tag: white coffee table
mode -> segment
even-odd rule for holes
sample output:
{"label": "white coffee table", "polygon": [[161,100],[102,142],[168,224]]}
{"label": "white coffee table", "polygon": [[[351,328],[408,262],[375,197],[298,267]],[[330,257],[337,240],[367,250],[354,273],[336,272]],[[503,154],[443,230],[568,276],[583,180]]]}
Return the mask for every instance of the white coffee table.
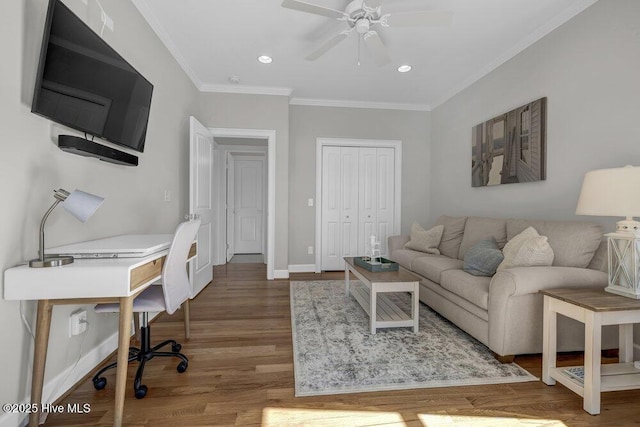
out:
{"label": "white coffee table", "polygon": [[[371,333],[375,334],[377,329],[381,328],[404,327],[412,327],[414,333],[418,333],[419,317],[419,278],[413,274],[403,270],[391,272],[372,272],[355,264],[354,257],[345,257],[345,290],[347,295],[352,294],[357,301],[369,316]],[[411,312],[407,313],[392,302],[384,293],[391,293],[393,292],[407,292],[411,294]],[[350,272],[354,274],[365,286],[350,288]]]}

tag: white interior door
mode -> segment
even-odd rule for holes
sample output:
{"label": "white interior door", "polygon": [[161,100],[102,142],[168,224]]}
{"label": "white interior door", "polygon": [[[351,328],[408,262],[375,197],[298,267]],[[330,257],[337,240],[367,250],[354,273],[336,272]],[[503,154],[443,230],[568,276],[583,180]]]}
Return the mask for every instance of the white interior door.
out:
{"label": "white interior door", "polygon": [[197,236],[197,257],[190,265],[190,278],[193,298],[213,279],[213,237],[214,221],[213,188],[214,144],[213,136],[210,131],[193,117],[190,117],[190,145],[189,216],[201,219],[201,224]]}
{"label": "white interior door", "polygon": [[354,147],[324,147],[322,151],[322,207],[321,236],[322,240],[321,270],[344,270],[344,256],[357,256],[358,245],[358,149]]}
{"label": "white interior door", "polygon": [[264,166],[264,156],[253,156],[233,155],[233,217],[234,254],[261,254],[263,249],[264,184],[263,180]]}

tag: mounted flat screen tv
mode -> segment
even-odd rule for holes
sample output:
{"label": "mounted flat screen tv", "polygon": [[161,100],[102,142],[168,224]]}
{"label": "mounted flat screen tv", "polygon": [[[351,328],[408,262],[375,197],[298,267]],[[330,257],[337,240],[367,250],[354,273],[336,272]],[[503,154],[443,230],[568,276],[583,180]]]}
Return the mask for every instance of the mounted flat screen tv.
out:
{"label": "mounted flat screen tv", "polygon": [[45,26],[32,106],[32,112],[79,131],[140,152],[144,150],[147,125],[153,88],[152,84],[139,73],[67,7],[59,0],[50,0]]}

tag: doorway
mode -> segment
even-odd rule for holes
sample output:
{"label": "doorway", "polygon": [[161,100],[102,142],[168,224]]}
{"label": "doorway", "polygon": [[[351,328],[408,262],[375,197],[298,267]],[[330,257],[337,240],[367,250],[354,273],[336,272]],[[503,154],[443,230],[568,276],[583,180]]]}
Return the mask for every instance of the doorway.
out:
{"label": "doorway", "polygon": [[[274,234],[275,230],[275,131],[268,130],[212,128],[211,131],[220,154],[216,165],[217,173],[215,177],[218,187],[218,222],[216,243],[218,247],[216,264],[220,265],[231,261],[235,253],[233,248],[234,242],[230,229],[232,206],[228,198],[229,189],[227,184],[229,175],[228,164],[232,167],[236,162],[230,162],[230,157],[237,159],[245,157],[259,156],[262,160],[262,216],[260,224],[262,228],[262,250],[258,250],[261,261],[267,264],[267,280],[274,280],[275,248]],[[255,260],[256,256],[247,257],[243,255],[233,261],[242,261]]]}
{"label": "doorway", "polygon": [[227,147],[227,159],[226,214],[227,222],[226,241],[227,253],[226,258],[227,262],[259,262],[266,263],[266,241],[265,237],[266,221],[266,195],[267,191],[266,156],[264,149],[266,141],[262,145],[258,142],[248,145],[239,146],[237,142]]}

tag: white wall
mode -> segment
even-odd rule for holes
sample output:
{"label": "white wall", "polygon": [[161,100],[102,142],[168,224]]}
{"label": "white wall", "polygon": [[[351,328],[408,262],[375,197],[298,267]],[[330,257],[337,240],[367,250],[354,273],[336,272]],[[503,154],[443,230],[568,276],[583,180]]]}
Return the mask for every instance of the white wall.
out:
{"label": "white wall", "polygon": [[[114,21],[115,33],[105,29],[103,38],[152,83],[154,88],[146,146],[138,167],[120,166],[63,152],[56,147],[57,135],[72,131],[31,113],[31,100],[47,4],[45,0],[3,1],[0,17],[2,62],[0,66],[0,139],[3,151],[0,157],[0,180],[4,186],[4,200],[0,209],[0,271],[36,256],[38,243],[38,230],[41,217],[53,201],[52,189],[82,189],[105,197],[105,203],[87,223],[82,224],[59,208],[53,212],[46,225],[47,247],[123,233],[171,233],[188,208],[188,115],[197,113],[197,91],[131,3],[120,0],[101,0],[101,4]],[[33,340],[22,324],[19,302],[0,300],[0,376],[4,385],[0,391],[0,401],[17,403],[29,397]],[[95,315],[87,305],[90,324],[86,335],[67,338],[68,314],[79,306],[63,306],[54,308],[45,382],[73,366],[80,354],[84,355],[117,332],[117,317],[113,315]],[[66,4],[95,30],[100,28],[91,18],[95,13],[96,1],[90,0],[86,6],[82,0],[65,0]],[[22,308],[26,318],[33,326],[35,318],[35,302],[24,302]],[[171,190],[172,202],[163,202],[164,189]],[[5,421],[0,413],[0,424]]]}
{"label": "white wall", "polygon": [[199,119],[205,126],[213,128],[230,128],[272,130],[276,130],[275,203],[275,268],[276,275],[280,272],[286,273],[288,266],[288,209],[289,197],[288,193],[289,183],[289,127],[288,96],[255,95],[212,93],[202,93],[200,97],[200,104],[202,113]]}
{"label": "white wall", "polygon": [[289,265],[304,265],[315,264],[315,256],[307,253],[307,246],[315,246],[315,207],[308,207],[308,199],[316,197],[316,138],[321,137],[369,139],[390,139],[402,141],[402,207],[401,226],[403,232],[409,232],[412,221],[420,221],[425,225],[428,217],[430,166],[429,158],[430,116],[429,112],[346,108],[299,106],[290,106],[290,112],[289,189]]}
{"label": "white wall", "polygon": [[[640,165],[640,81],[637,74],[640,69],[640,3],[636,0],[601,0],[432,112],[432,167],[430,215],[433,221],[439,214],[559,219],[599,220],[610,226],[614,221],[589,217],[576,217],[574,213],[584,174],[591,169],[621,166],[628,164]],[[471,188],[471,128],[479,123],[543,96],[548,97],[547,126],[547,181],[476,188]]]}

